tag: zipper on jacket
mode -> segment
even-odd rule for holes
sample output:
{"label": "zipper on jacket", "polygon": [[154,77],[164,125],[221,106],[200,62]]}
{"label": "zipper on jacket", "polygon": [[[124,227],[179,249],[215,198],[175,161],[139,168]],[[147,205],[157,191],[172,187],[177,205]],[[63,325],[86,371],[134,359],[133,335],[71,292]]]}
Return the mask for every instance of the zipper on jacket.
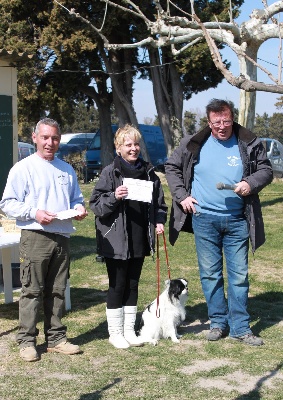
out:
{"label": "zipper on jacket", "polygon": [[116,225],[117,219],[115,219],[110,228],[103,236],[103,237],[107,237],[105,236],[111,231],[114,226],[115,226],[115,231],[116,229]]}

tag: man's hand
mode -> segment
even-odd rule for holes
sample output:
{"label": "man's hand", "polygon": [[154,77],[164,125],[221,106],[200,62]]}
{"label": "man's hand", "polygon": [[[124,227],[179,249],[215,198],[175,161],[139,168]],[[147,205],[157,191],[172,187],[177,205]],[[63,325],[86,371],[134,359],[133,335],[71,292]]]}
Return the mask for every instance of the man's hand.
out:
{"label": "man's hand", "polygon": [[189,196],[182,201],[180,203],[182,207],[184,212],[187,213],[196,213],[196,210],[194,204],[198,204],[197,200],[191,196]]}
{"label": "man's hand", "polygon": [[243,196],[247,196],[251,193],[251,189],[249,185],[246,181],[242,181],[238,183],[236,189],[233,191],[237,194]]}
{"label": "man's hand", "polygon": [[84,206],[80,205],[81,206],[77,206],[76,209],[80,214],[78,216],[74,217],[74,219],[80,221],[78,220],[83,220],[88,214],[88,213]]}
{"label": "man's hand", "polygon": [[42,210],[37,210],[35,219],[36,219],[37,222],[42,225],[47,225],[51,223],[54,219],[56,217],[56,213],[52,213],[48,211]]}

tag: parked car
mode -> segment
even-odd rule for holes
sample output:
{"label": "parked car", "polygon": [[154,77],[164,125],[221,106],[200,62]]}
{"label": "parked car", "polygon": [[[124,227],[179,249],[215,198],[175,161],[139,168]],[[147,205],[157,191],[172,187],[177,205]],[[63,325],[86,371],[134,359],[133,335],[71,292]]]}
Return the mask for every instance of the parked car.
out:
{"label": "parked car", "polygon": [[95,135],[95,133],[68,133],[66,134],[62,134],[60,143],[63,144],[72,144],[79,145],[85,151]]}
{"label": "parked car", "polygon": [[35,151],[35,146],[31,144],[23,142],[18,142],[18,161],[19,161],[28,156],[34,153]]}
{"label": "parked car", "polygon": [[86,150],[89,146],[95,135],[96,134],[90,134],[89,136],[77,137],[73,137],[68,143],[69,145],[73,144],[74,145],[80,146],[82,150]]}
{"label": "parked car", "polygon": [[80,146],[74,144],[70,144],[60,143],[58,150],[55,154],[56,158],[57,156],[58,158],[66,161],[68,156],[79,155],[79,156],[82,155],[82,150]]}
{"label": "parked car", "polygon": [[[163,134],[161,128],[158,126],[139,124],[139,129],[142,135],[150,157],[152,165],[157,169],[155,170],[164,171],[164,164],[167,158],[167,154]],[[101,151],[100,136],[100,131],[98,130],[95,135],[88,148],[85,154],[85,166],[83,172],[85,182],[92,179],[96,176],[100,174],[102,167],[100,149]],[[118,130],[118,125],[112,125],[112,129],[113,135]],[[113,146],[113,155],[114,153],[114,144]]]}
{"label": "parked car", "polygon": [[261,140],[266,148],[267,156],[271,162],[273,170],[274,176],[279,178],[283,178],[283,146],[278,140],[271,138],[261,138]]}

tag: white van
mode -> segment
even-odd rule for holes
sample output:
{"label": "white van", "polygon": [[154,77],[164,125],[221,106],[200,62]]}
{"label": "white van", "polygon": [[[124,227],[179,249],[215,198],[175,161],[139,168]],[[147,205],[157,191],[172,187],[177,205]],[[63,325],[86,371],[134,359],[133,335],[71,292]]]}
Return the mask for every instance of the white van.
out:
{"label": "white van", "polygon": [[18,142],[18,161],[19,161],[28,156],[34,153],[35,151],[35,146],[28,143],[22,142]]}
{"label": "white van", "polygon": [[88,145],[91,141],[95,135],[95,133],[67,133],[61,135],[61,139],[60,143],[63,144],[73,144],[78,145],[84,149],[86,149]]}
{"label": "white van", "polygon": [[262,141],[266,149],[267,155],[272,165],[274,176],[275,177],[282,178],[283,176],[283,146],[278,140],[271,138],[261,138],[260,140]]}

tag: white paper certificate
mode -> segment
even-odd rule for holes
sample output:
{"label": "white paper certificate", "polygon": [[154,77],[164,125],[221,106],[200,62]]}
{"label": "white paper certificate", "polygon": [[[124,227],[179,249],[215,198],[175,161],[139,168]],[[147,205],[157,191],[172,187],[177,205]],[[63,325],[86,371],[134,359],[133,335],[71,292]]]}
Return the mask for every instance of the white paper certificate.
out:
{"label": "white paper certificate", "polygon": [[123,183],[123,185],[127,187],[128,189],[128,195],[124,198],[128,199],[146,202],[149,203],[152,201],[153,183],[154,182],[142,180],[129,178],[124,178]]}
{"label": "white paper certificate", "polygon": [[62,220],[72,218],[76,216],[80,215],[80,212],[74,209],[64,210],[66,211],[57,212],[55,219],[56,218]]}

